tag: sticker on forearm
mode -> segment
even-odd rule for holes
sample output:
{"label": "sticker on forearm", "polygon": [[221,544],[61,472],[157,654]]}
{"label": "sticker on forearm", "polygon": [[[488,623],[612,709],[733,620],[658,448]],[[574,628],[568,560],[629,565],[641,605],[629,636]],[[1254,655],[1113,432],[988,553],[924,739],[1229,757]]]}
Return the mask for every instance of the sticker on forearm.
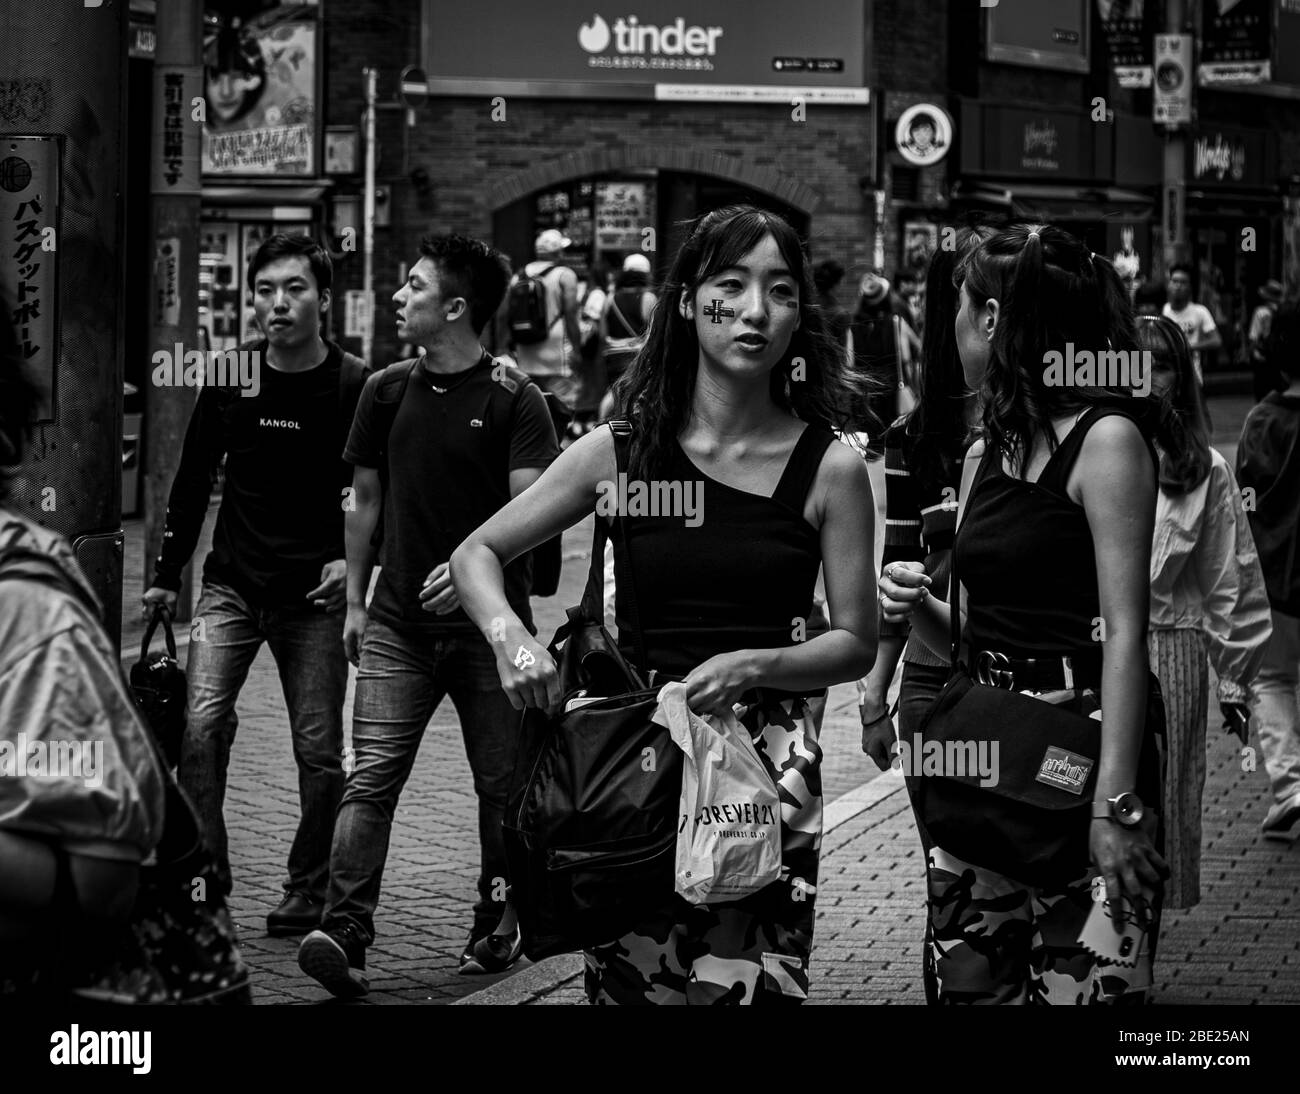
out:
{"label": "sticker on forearm", "polygon": [[1082,794],[1095,761],[1055,746],[1048,746],[1036,780],[1050,786],[1057,787],[1076,795]]}

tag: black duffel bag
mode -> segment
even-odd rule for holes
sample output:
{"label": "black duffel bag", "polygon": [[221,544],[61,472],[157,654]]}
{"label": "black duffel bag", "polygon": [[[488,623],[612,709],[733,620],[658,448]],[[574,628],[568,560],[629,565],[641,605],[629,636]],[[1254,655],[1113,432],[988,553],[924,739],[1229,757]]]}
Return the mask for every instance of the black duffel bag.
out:
{"label": "black duffel bag", "polygon": [[[571,609],[548,649],[558,668],[562,699],[555,715],[530,707],[522,715],[520,747],[503,827],[513,902],[519,916],[525,953],[532,960],[606,943],[628,932],[645,914],[671,900],[683,758],[666,728],[653,722],[659,688],[647,685],[644,648],[630,572],[618,572],[619,589],[633,627],[641,672],[629,665],[603,624],[604,551],[609,532],[605,519],[597,514],[588,582],[580,605]],[[611,421],[620,472],[626,471],[629,424]],[[623,537],[622,516],[614,517],[614,536]],[[573,700],[593,699],[566,711]]]}
{"label": "black duffel bag", "polygon": [[[129,680],[133,695],[153,734],[169,767],[175,769],[179,763],[182,741],[186,725],[187,686],[185,672],[179,665],[170,612],[164,604],[156,604],[142,640],[139,659],[130,667]],[[150,645],[159,622],[163,628],[166,652],[150,655]]]}

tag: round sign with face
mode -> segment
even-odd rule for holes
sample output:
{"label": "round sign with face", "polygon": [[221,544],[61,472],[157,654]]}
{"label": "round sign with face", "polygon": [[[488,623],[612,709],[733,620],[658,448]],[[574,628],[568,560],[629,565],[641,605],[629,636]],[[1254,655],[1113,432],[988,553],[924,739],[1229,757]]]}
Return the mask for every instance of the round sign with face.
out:
{"label": "round sign with face", "polygon": [[943,108],[933,104],[921,103],[908,108],[898,120],[895,136],[897,150],[909,163],[919,166],[929,166],[940,162],[947,154],[952,143],[953,125],[951,118]]}

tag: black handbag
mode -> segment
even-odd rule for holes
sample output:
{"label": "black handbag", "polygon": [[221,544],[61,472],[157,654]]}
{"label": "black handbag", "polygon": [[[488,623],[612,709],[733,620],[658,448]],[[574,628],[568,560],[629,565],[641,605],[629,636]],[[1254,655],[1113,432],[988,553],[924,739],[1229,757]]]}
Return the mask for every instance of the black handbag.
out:
{"label": "black handbag", "polygon": [[[917,819],[932,843],[961,859],[1036,888],[1053,888],[1077,879],[1089,866],[1091,810],[1101,752],[1101,722],[1072,708],[975,681],[960,657],[960,586],[955,548],[950,583],[952,673],[919,727],[924,751],[943,750],[938,772],[907,779]],[[1156,677],[1149,675],[1146,730],[1139,765],[1137,792],[1146,802],[1158,802],[1158,762],[1153,735],[1163,726],[1163,704]],[[991,754],[996,742],[998,762],[992,785],[984,786],[976,765],[951,762],[959,756]]]}
{"label": "black handbag", "polygon": [[[139,659],[132,665],[129,675],[130,686],[137,703],[162,751],[168,766],[174,768],[178,765],[186,723],[187,686],[185,672],[179,665],[169,609],[159,603],[154,609],[142,641]],[[166,652],[150,656],[150,645],[159,622],[163,628]]]}
{"label": "black handbag", "polygon": [[[665,727],[653,723],[659,687],[647,687],[646,660],[631,572],[618,572],[618,585],[632,625],[640,672],[629,665],[602,622],[604,553],[609,531],[605,520],[597,514],[588,582],[580,605],[571,609],[548,648],[557,665],[563,699],[555,716],[531,707],[522,716],[520,746],[503,828],[511,883],[511,899],[519,915],[524,951],[532,960],[610,942],[630,930],[647,912],[671,900],[683,757]],[[629,424],[611,421],[620,474],[626,471]],[[626,548],[622,516],[614,517],[614,534]],[[567,711],[570,700],[600,697]]]}

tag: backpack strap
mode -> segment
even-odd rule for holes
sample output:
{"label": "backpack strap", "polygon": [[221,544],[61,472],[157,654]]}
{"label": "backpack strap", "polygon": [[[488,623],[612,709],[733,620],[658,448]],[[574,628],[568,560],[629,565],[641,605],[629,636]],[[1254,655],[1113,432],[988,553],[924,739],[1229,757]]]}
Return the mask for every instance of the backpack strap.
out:
{"label": "backpack strap", "polygon": [[415,357],[389,365],[380,373],[375,394],[372,428],[373,435],[378,439],[381,456],[380,476],[386,479],[387,469],[388,442],[395,419],[415,369],[419,366],[419,358]]}

